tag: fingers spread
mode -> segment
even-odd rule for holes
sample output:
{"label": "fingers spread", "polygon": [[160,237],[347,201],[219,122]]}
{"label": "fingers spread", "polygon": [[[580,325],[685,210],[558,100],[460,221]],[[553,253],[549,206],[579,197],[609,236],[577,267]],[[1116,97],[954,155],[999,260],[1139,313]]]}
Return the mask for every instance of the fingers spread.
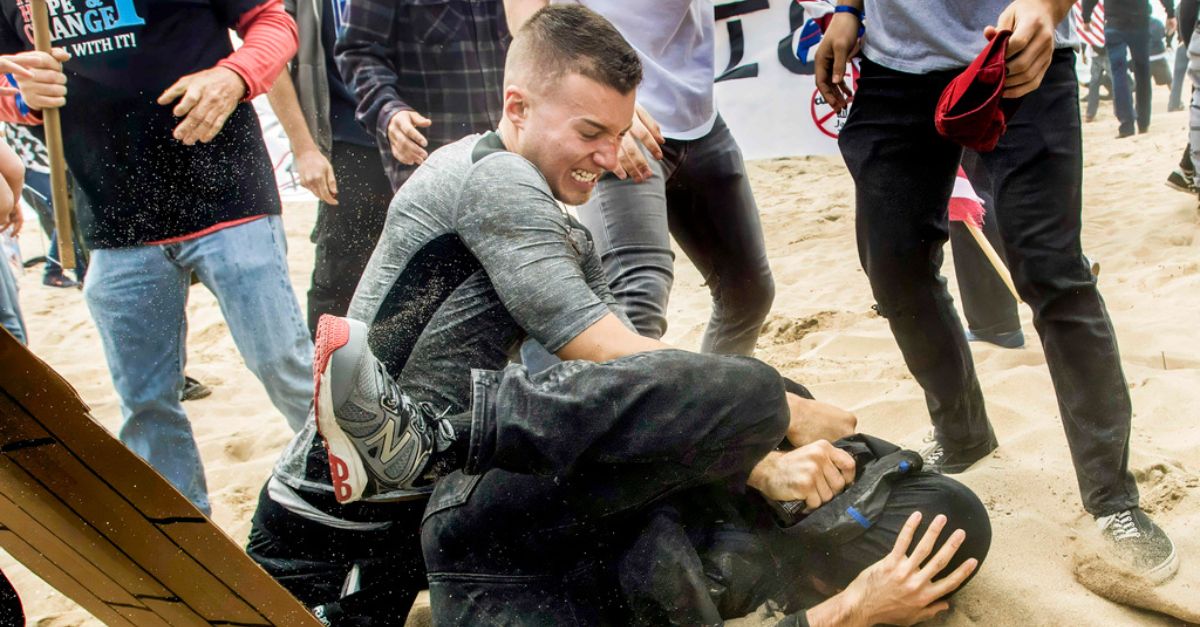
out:
{"label": "fingers spread", "polygon": [[935,543],[946,523],[946,516],[939,514],[930,523],[928,527],[909,557],[910,563],[913,565],[914,569],[919,568],[930,554]]}
{"label": "fingers spread", "polygon": [[914,511],[906,521],[900,532],[898,534],[891,555],[903,558],[907,556],[907,551],[913,539],[915,532],[919,525],[922,515],[920,511]]}
{"label": "fingers spread", "polygon": [[953,572],[942,579],[934,582],[930,588],[929,593],[933,598],[940,598],[958,589],[978,566],[978,561],[974,558],[970,558],[958,566]]}

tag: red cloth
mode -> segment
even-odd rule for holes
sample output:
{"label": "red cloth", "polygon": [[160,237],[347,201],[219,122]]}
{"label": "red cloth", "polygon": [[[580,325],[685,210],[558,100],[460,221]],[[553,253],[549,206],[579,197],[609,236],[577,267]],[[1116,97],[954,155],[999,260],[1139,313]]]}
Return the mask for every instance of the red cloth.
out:
{"label": "red cloth", "polygon": [[1013,114],[1019,101],[1002,98],[1006,76],[1005,63],[1008,40],[1012,33],[1006,30],[998,32],[974,61],[945,88],[939,100],[935,113],[935,125],[940,135],[980,153],[993,150],[1006,128],[1007,117]]}
{"label": "red cloth", "polygon": [[298,31],[294,19],[286,13],[281,0],[270,0],[243,14],[236,25],[237,32],[244,44],[227,57],[219,62],[218,66],[225,67],[237,73],[247,85],[245,100],[267,93],[277,77],[298,50]]}
{"label": "red cloth", "polygon": [[145,242],[144,245],[163,245],[183,242],[195,239],[229,228],[252,222],[267,216],[267,214],[256,215],[218,223],[199,231],[167,239]]}

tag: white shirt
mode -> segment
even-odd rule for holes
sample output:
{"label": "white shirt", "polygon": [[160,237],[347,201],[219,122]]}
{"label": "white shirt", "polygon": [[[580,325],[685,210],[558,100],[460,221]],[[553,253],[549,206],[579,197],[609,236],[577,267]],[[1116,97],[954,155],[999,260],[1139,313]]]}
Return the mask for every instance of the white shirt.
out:
{"label": "white shirt", "polygon": [[716,116],[714,93],[714,9],[711,0],[556,0],[556,3],[572,3],[584,5],[607,18],[636,50],[643,65],[643,80],[638,90],[638,101],[658,122],[665,137],[680,140],[698,139],[711,132]]}

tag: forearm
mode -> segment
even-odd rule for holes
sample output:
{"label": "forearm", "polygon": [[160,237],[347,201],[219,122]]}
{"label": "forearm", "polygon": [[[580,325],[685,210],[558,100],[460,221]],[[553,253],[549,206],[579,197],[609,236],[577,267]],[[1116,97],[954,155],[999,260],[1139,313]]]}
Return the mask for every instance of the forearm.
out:
{"label": "forearm", "polygon": [[217,64],[239,74],[246,86],[244,99],[248,100],[268,92],[274,79],[284,70],[287,63],[298,51],[298,33],[296,23],[279,2],[270,0],[239,17],[236,29],[244,44]]}
{"label": "forearm", "polygon": [[289,140],[293,153],[297,154],[318,149],[305,119],[299,103],[297,93],[289,73],[285,69],[278,76],[267,95],[270,105]]}
{"label": "forearm", "polygon": [[[515,35],[523,24],[536,12],[549,4],[549,0],[504,0],[504,4],[506,19],[510,32]],[[860,2],[862,0],[853,0]]]}
{"label": "forearm", "polygon": [[596,362],[603,362],[639,353],[672,348],[659,340],[642,336],[631,330],[614,314],[610,313],[586,329],[556,352],[556,356],[564,360],[586,360]]}
{"label": "forearm", "polygon": [[395,21],[393,0],[378,2],[351,0],[347,9],[347,27],[335,46],[335,59],[339,72],[357,99],[356,120],[379,137],[387,138],[387,126],[394,113],[414,109],[403,100],[396,87],[400,82],[399,73],[403,68],[396,67],[384,42],[378,41],[380,29],[392,31]]}
{"label": "forearm", "polygon": [[848,593],[844,591],[805,611],[808,624],[812,627],[869,627],[872,623],[859,617],[855,611],[854,603],[848,597]]}

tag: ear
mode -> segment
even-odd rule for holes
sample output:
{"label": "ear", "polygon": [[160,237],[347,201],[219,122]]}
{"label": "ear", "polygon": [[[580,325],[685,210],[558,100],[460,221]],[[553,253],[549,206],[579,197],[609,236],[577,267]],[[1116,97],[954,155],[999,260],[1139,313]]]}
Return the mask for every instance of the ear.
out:
{"label": "ear", "polygon": [[527,91],[521,87],[514,85],[510,85],[505,88],[503,106],[503,114],[516,129],[523,129],[525,122],[528,118],[530,101]]}

